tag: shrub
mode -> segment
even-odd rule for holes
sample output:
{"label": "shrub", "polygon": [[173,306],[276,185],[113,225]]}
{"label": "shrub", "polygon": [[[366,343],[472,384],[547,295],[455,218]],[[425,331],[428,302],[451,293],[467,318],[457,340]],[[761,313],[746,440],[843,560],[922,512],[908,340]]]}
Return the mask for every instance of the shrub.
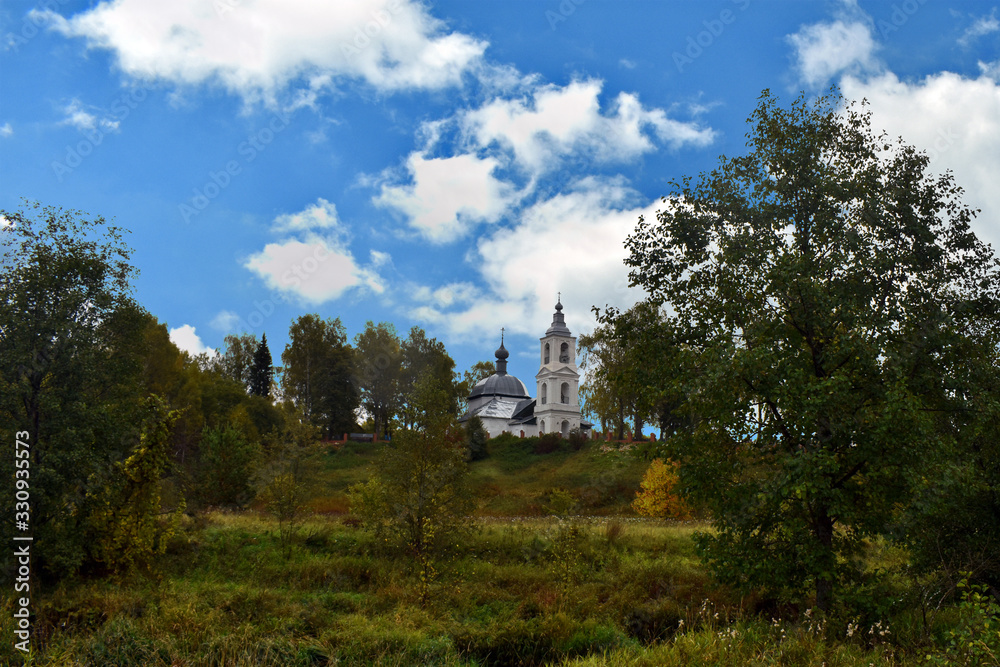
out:
{"label": "shrub", "polygon": [[260,453],[259,443],[249,440],[234,424],[230,423],[223,426],[205,429],[201,443],[200,452],[200,495],[206,504],[229,507],[243,507],[254,497],[252,481]]}
{"label": "shrub", "polygon": [[484,427],[481,419],[477,416],[473,416],[466,422],[466,441],[468,452],[468,460],[473,461],[477,461],[487,458],[489,455],[487,444],[489,434]]}
{"label": "shrub", "polygon": [[546,433],[539,436],[534,445],[534,454],[548,454],[558,451],[562,445],[562,437],[557,433]]}
{"label": "shrub", "polygon": [[636,494],[633,506],[637,513],[645,516],[682,519],[687,519],[691,517],[691,513],[688,507],[675,491],[678,480],[677,471],[677,465],[673,463],[667,464],[661,459],[655,459],[650,465],[641,483],[642,490]]}
{"label": "shrub", "polygon": [[959,606],[960,619],[955,628],[948,631],[948,639],[946,647],[934,654],[926,655],[927,663],[934,665],[1000,665],[1000,604],[989,595],[985,586],[970,584],[966,579],[957,584],[962,596]]}
{"label": "shrub", "polygon": [[287,548],[305,516],[307,505],[314,494],[316,459],[321,453],[322,447],[319,442],[318,428],[295,418],[289,418],[284,429],[276,438],[276,442],[270,449],[277,452],[275,457],[258,475],[258,498],[262,501],[267,512],[277,519],[279,527],[279,535],[282,545]]}
{"label": "shrub", "polygon": [[151,397],[145,402],[146,418],[140,437],[125,459],[114,464],[100,490],[87,499],[92,509],[86,521],[92,559],[112,570],[126,570],[149,561],[155,554],[162,554],[179,523],[184,508],[183,499],[173,512],[167,526],[161,523],[162,506],[160,492],[160,478],[169,465],[169,435],[176,413],[168,413],[165,405],[159,398]]}
{"label": "shrub", "polygon": [[554,516],[563,516],[569,513],[576,505],[576,500],[570,492],[562,488],[556,488],[551,490],[547,493],[546,506],[548,513]]}
{"label": "shrub", "polygon": [[468,470],[464,454],[464,435],[452,424],[440,423],[419,431],[402,431],[394,440],[393,446],[384,449],[369,482],[351,487],[351,504],[370,530],[412,555],[419,566],[421,582],[421,600],[426,601],[430,583],[435,578],[434,558],[446,544],[454,544],[457,533],[465,532],[471,526],[472,495],[467,486]]}

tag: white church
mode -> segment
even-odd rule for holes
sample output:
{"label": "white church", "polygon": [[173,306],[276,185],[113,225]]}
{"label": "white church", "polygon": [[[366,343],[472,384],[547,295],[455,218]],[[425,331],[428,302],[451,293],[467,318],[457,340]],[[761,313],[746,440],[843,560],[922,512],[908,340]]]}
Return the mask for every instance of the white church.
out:
{"label": "white church", "polygon": [[491,438],[507,432],[523,436],[532,436],[554,432],[566,437],[576,429],[589,437],[593,425],[581,418],[578,395],[580,376],[576,364],[576,339],[567,327],[560,298],[556,305],[552,323],[540,340],[540,368],[536,375],[537,399],[531,399],[523,382],[516,377],[508,374],[506,368],[509,354],[502,343],[496,351],[496,373],[480,381],[472,390],[468,398],[468,410],[458,421],[463,422],[478,415]]}

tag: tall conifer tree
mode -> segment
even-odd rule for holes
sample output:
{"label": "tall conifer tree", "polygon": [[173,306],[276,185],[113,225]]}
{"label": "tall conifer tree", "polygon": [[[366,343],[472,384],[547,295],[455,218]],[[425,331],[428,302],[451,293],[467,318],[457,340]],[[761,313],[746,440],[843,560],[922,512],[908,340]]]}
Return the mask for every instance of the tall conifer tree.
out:
{"label": "tall conifer tree", "polygon": [[272,382],[273,374],[272,358],[266,340],[266,334],[263,334],[253,358],[253,364],[250,373],[250,395],[268,397],[270,397],[270,391]]}

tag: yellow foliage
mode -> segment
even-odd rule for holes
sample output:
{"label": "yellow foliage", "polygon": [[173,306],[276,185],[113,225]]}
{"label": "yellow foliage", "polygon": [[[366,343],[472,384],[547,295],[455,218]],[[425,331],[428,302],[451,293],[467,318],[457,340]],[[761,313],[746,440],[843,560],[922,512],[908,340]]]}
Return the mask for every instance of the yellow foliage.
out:
{"label": "yellow foliage", "polygon": [[655,459],[651,463],[645,474],[641,484],[642,490],[637,493],[632,505],[636,512],[644,516],[680,519],[691,519],[691,510],[675,491],[678,480],[677,464],[672,462],[666,463],[661,459]]}
{"label": "yellow foliage", "polygon": [[88,497],[93,509],[87,519],[92,556],[111,570],[122,571],[148,562],[150,558],[163,552],[169,539],[176,529],[185,505],[182,501],[165,524],[161,519],[160,481],[169,464],[169,432],[177,413],[168,412],[162,401],[153,396],[146,403],[147,417],[144,427],[130,455],[115,465],[107,481]]}

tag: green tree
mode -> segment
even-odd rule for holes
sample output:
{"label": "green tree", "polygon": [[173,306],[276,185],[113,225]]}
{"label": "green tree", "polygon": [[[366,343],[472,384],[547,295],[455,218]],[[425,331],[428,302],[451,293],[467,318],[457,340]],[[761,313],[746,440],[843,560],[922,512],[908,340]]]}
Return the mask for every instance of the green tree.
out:
{"label": "green tree", "polygon": [[461,401],[465,401],[472,390],[478,383],[496,373],[495,361],[477,361],[469,369],[463,372],[463,377],[462,381],[457,389]]}
{"label": "green tree", "polygon": [[647,303],[639,303],[623,313],[615,312],[614,317],[605,317],[605,323],[596,327],[592,333],[580,335],[581,367],[589,373],[582,392],[586,411],[596,415],[605,430],[611,424],[617,432],[618,439],[623,439],[627,420],[632,419],[633,434],[640,435],[646,422],[654,413],[656,405],[656,391],[651,386],[654,382],[651,371],[657,367],[661,347],[654,334],[660,326],[662,317],[657,308]]}
{"label": "green tree", "polygon": [[909,548],[915,569],[925,573],[936,572],[952,587],[967,573],[993,590],[995,597],[1000,589],[1000,398],[1000,346],[995,342],[966,340],[964,347],[952,347],[947,364],[955,363],[955,373],[949,379],[946,408],[938,413],[943,419],[941,448],[927,457],[927,467],[917,481],[914,497],[895,527],[895,536]]}
{"label": "green tree", "polygon": [[252,364],[249,373],[249,395],[269,398],[274,374],[271,355],[267,345],[266,334],[262,334],[262,338],[254,354]]}
{"label": "green tree", "polygon": [[254,365],[254,357],[260,345],[254,334],[245,333],[240,335],[229,334],[224,339],[225,348],[222,354],[216,357],[211,365],[213,369],[241,385],[245,391],[249,391],[251,383],[251,375]]}
{"label": "green tree", "polygon": [[468,486],[468,469],[465,460],[465,439],[462,430],[452,420],[436,422],[426,429],[398,432],[392,444],[383,450],[375,467],[375,472],[367,483],[351,487],[351,508],[361,516],[367,528],[413,556],[421,577],[421,597],[426,601],[436,571],[434,563],[448,544],[455,544],[455,540],[470,527],[470,514],[473,508],[472,495]]}
{"label": "green tree", "polygon": [[[141,353],[144,329],[149,319],[132,299],[130,281],[136,272],[129,262],[130,250],[123,240],[124,231],[100,218],[87,218],[82,213],[28,203],[24,210],[0,212],[9,224],[0,227],[0,379],[0,438],[11,449],[19,432],[30,447],[30,527],[40,570],[58,576],[74,572],[88,560],[88,523],[93,505],[87,501],[101,495],[109,469],[126,461],[135,448],[134,435],[144,421]],[[14,456],[0,457],[0,474],[12,481]],[[14,494],[2,494],[0,509],[14,517]],[[0,532],[9,541],[13,527],[9,521]]]}
{"label": "green tree", "polygon": [[269,460],[261,469],[257,477],[258,498],[262,501],[267,512],[277,520],[281,544],[287,550],[306,515],[308,501],[315,496],[317,479],[315,474],[322,451],[320,444],[320,430],[308,422],[303,415],[292,412],[284,416],[284,428],[270,436],[268,444]]}
{"label": "green tree", "polygon": [[103,480],[86,499],[85,528],[91,559],[113,571],[124,571],[139,565],[148,565],[151,558],[164,552],[167,542],[178,526],[184,507],[183,500],[173,511],[165,526],[161,519],[161,494],[160,479],[170,466],[170,446],[169,431],[176,414],[168,411],[166,405],[156,396],[145,401],[146,415],[137,440],[126,458],[95,474]]}
{"label": "green tree", "polygon": [[691,429],[681,429],[667,443],[668,456],[679,463],[682,490],[711,507],[715,532],[698,536],[698,547],[717,577],[742,589],[758,588],[799,600],[811,589],[819,609],[830,610],[840,589],[862,579],[857,553],[863,538],[885,532],[899,502],[904,504],[927,459],[936,458],[949,434],[948,416],[956,406],[950,389],[964,372],[959,351],[970,338],[996,342],[998,281],[993,252],[970,231],[972,215],[951,175],[930,176],[926,154],[872,131],[869,112],[834,95],[810,103],[801,98],[784,110],[766,90],[751,117],[747,156],[721,159],[718,169],[676,184],[654,220],[642,220],[627,242],[632,282],[645,288],[653,304],[667,303],[675,314],[672,323],[698,371],[685,379],[686,411],[699,416]]}
{"label": "green tree", "polygon": [[346,332],[339,318],[323,320],[316,314],[302,315],[292,323],[289,333],[290,340],[281,356],[284,367],[282,378],[284,394],[303,414],[310,423],[320,428],[326,438],[335,438],[356,428],[356,410],[359,405],[359,396],[353,372],[354,364],[353,351],[347,343]]}
{"label": "green tree", "polygon": [[626,377],[624,370],[627,361],[624,357],[623,346],[610,335],[609,329],[598,327],[590,334],[581,335],[578,342],[581,362],[579,367],[586,372],[587,377],[580,389],[584,413],[596,416],[600,423],[602,431],[614,430],[618,440],[623,440],[625,436],[626,421],[634,400],[634,386],[623,387],[615,380]]}
{"label": "green tree", "polygon": [[479,416],[472,416],[465,422],[466,440],[468,453],[467,456],[470,461],[476,461],[484,459],[489,456],[487,445],[489,439],[489,435]]}
{"label": "green tree", "polygon": [[428,338],[422,328],[412,327],[408,337],[401,343],[402,363],[400,384],[401,390],[399,416],[405,428],[426,428],[429,424],[451,417],[457,417],[461,388],[455,380],[454,363],[442,343],[433,338]]}
{"label": "green tree", "polygon": [[170,429],[171,455],[182,467],[196,451],[205,422],[201,401],[203,382],[201,368],[170,340],[167,326],[158,322],[156,318],[149,314],[143,333],[142,358],[144,392],[161,397],[175,414],[172,428]]}
{"label": "green tree", "polygon": [[241,507],[254,498],[253,480],[259,461],[261,452],[259,441],[250,438],[233,423],[207,428],[203,433],[200,447],[199,484],[201,499],[208,505],[235,507]]}
{"label": "green tree", "polygon": [[683,401],[683,388],[677,385],[678,370],[689,362],[683,345],[679,345],[669,319],[656,304],[644,300],[623,312],[610,306],[603,312],[595,308],[599,324],[592,333],[580,336],[581,367],[589,371],[587,380],[581,390],[585,411],[596,416],[605,430],[610,423],[621,440],[628,419],[632,420],[634,434],[640,434],[647,419],[656,419],[663,434],[673,434],[682,423],[688,424],[690,419],[675,413]]}
{"label": "green tree", "polygon": [[355,371],[361,392],[362,406],[372,419],[374,426],[373,433],[388,437],[391,422],[399,408],[400,396],[400,379],[402,356],[399,339],[393,325],[388,323],[380,323],[376,326],[372,321],[368,321],[363,332],[355,335]]}

